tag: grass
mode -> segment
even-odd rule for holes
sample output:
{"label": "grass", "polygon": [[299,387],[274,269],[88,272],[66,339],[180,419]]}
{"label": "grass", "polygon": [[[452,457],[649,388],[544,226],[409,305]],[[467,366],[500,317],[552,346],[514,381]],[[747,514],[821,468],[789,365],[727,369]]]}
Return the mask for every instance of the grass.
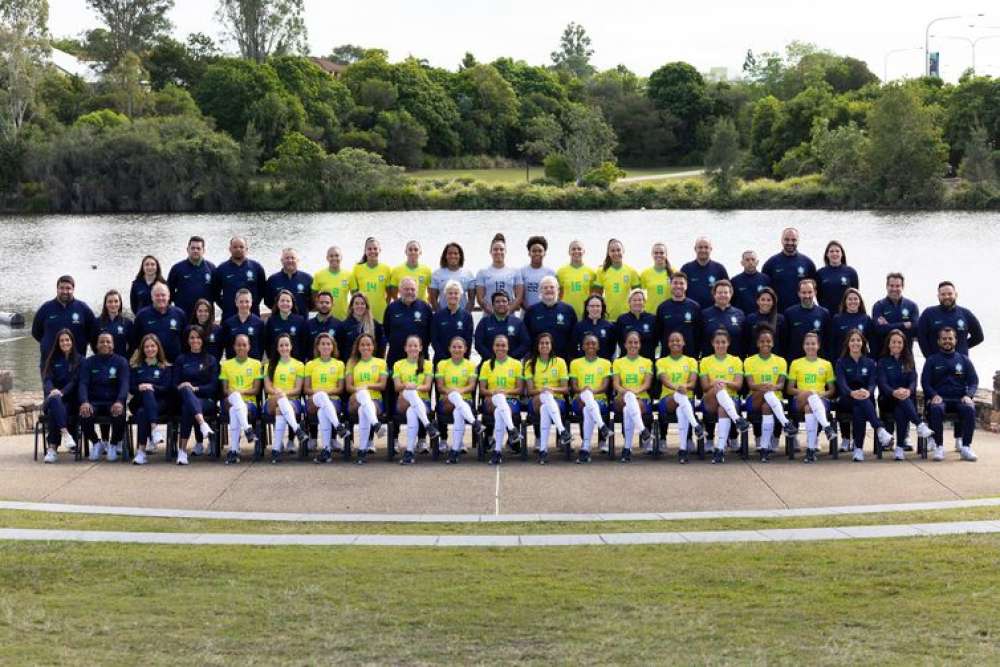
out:
{"label": "grass", "polygon": [[[407,171],[408,175],[418,179],[441,180],[450,180],[460,178],[470,178],[489,183],[521,183],[526,181],[524,166],[513,168],[481,169],[443,169],[417,170]],[[644,176],[689,171],[698,167],[672,167],[625,168],[626,177]],[[530,168],[530,179],[540,178],[544,176],[544,169],[538,165]],[[658,183],[657,179],[649,183]]]}
{"label": "grass", "polygon": [[863,525],[988,520],[1000,519],[1000,507],[977,507],[963,509],[807,517],[708,519],[665,521],[442,523],[296,522],[184,519],[80,514],[6,510],[0,512],[0,527],[9,528],[155,532],[305,534],[381,534],[436,535],[485,534],[496,535],[559,534],[582,534],[628,532],[663,532],[831,527]]}
{"label": "grass", "polygon": [[163,546],[56,543],[0,543],[0,663],[82,665],[390,663],[394,664],[461,663],[602,664],[610,663],[751,664],[992,664],[1000,657],[1000,536],[972,536],[814,543],[509,549],[439,549]]}

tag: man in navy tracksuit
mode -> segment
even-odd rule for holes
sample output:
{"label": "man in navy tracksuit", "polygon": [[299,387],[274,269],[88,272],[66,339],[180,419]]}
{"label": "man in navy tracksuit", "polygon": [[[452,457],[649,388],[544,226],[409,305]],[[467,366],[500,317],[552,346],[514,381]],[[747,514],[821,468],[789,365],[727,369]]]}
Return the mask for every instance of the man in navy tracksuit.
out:
{"label": "man in navy tracksuit", "polygon": [[85,302],[74,299],[75,281],[71,276],[65,275],[57,278],[57,296],[40,307],[34,316],[31,332],[34,339],[39,342],[40,352],[39,367],[43,366],[60,330],[69,329],[73,335],[75,348],[79,354],[84,355],[97,327],[97,321],[90,307]]}
{"label": "man in navy tracksuit", "polygon": [[136,317],[135,324],[133,328],[133,349],[139,349],[143,337],[148,334],[154,334],[158,337],[168,361],[172,362],[182,352],[182,336],[187,320],[185,313],[176,306],[171,306],[169,302],[169,287],[158,282],[151,291],[153,304],[140,310]]}
{"label": "man in navy tracksuit", "polygon": [[700,351],[699,344],[700,335],[702,328],[702,309],[700,304],[686,296],[687,286],[687,278],[685,272],[675,272],[671,278],[671,298],[666,300],[658,306],[656,314],[656,338],[660,342],[661,350],[668,350],[668,339],[671,333],[676,331],[681,333],[685,342],[684,353],[690,356],[697,357]]}
{"label": "man in navy tracksuit", "polygon": [[938,350],[927,358],[921,374],[921,385],[929,412],[928,423],[934,433],[933,442],[928,444],[934,447],[933,459],[939,461],[944,459],[943,434],[943,421],[946,413],[958,413],[961,423],[962,438],[960,450],[961,460],[974,461],[978,458],[970,447],[976,425],[974,397],[978,388],[978,376],[972,363],[967,356],[956,351],[956,330],[947,326],[939,331],[937,341]]}
{"label": "man in navy tracksuit", "polygon": [[806,334],[810,332],[816,332],[819,336],[821,343],[821,355],[828,360],[833,356],[830,349],[831,329],[831,317],[829,311],[816,303],[816,285],[813,279],[802,280],[799,289],[799,303],[786,310],[784,314],[786,322],[787,358],[788,362],[804,356],[803,343]]}
{"label": "man in navy tracksuit", "polygon": [[713,354],[712,340],[716,331],[720,329],[726,330],[730,336],[729,354],[742,358],[747,356],[743,348],[744,340],[743,330],[745,319],[743,311],[731,305],[730,301],[732,297],[732,284],[727,280],[723,280],[716,283],[713,290],[714,304],[702,311],[702,356],[706,357]]}
{"label": "man in navy tracksuit", "polygon": [[312,307],[312,297],[311,293],[313,279],[311,275],[302,271],[298,270],[298,255],[294,249],[287,248],[282,251],[281,260],[282,270],[275,273],[267,278],[264,299],[265,305],[272,310],[277,296],[283,289],[292,293],[297,313],[307,319]]}
{"label": "man in navy tracksuit", "polygon": [[337,329],[340,321],[331,314],[333,300],[330,292],[323,291],[318,293],[315,297],[316,315],[308,320],[308,352],[310,359],[315,357],[314,352],[315,341],[320,333],[327,333],[335,338]]}
{"label": "man in navy tracksuit", "polygon": [[[83,431],[91,442],[90,460],[96,461],[106,453],[109,461],[117,460],[121,452],[120,448],[124,438],[126,422],[125,408],[130,384],[130,373],[127,359],[113,352],[113,337],[105,332],[97,337],[95,354],[83,360],[80,367],[77,387]],[[112,417],[110,444],[100,440],[95,427],[96,417]]]}
{"label": "man in navy tracksuit", "polygon": [[752,250],[745,250],[741,257],[742,272],[731,279],[734,291],[732,304],[746,314],[757,312],[757,296],[764,287],[770,286],[771,280],[768,275],[758,270],[758,259],[756,253]]}
{"label": "man in navy tracksuit", "polygon": [[383,326],[388,347],[386,358],[390,373],[395,362],[406,357],[405,344],[407,338],[413,335],[419,336],[424,350],[429,353],[433,313],[426,301],[418,299],[416,282],[410,277],[400,280],[399,291],[399,298],[388,305],[385,312]]}
{"label": "man in navy tracksuit", "polygon": [[[899,330],[906,336],[907,344],[912,349],[912,344],[917,334],[917,326],[920,312],[916,303],[903,297],[903,290],[905,279],[902,273],[888,273],[886,280],[886,297],[873,304],[871,316],[874,321],[879,340],[884,341],[892,330]],[[876,350],[876,357],[881,356],[881,350]]]}
{"label": "man in navy tracksuit", "polygon": [[928,308],[921,314],[918,323],[918,341],[922,354],[927,357],[940,349],[937,344],[939,338],[938,334],[945,326],[955,330],[956,334],[955,350],[960,354],[968,355],[970,349],[984,341],[984,334],[980,323],[973,313],[967,309],[956,304],[957,294],[954,284],[949,281],[943,281],[938,286],[939,305]]}
{"label": "man in navy tracksuit", "polygon": [[[782,233],[782,252],[770,257],[761,270],[771,278],[771,287],[776,291],[779,301],[778,306],[779,312],[783,312],[799,303],[798,290],[799,282],[804,279],[816,279],[816,267],[812,260],[804,254],[798,252],[799,233],[795,228],[786,228]],[[801,348],[797,353],[801,356]]]}
{"label": "man in navy tracksuit", "polygon": [[521,360],[529,353],[531,340],[528,332],[521,319],[509,313],[510,303],[510,296],[505,292],[501,290],[494,293],[491,300],[493,308],[493,314],[484,314],[482,318],[476,327],[474,337],[476,350],[482,359],[486,360],[493,357],[493,342],[496,336],[502,334],[508,337],[509,343],[509,356]]}
{"label": "man in navy tracksuit", "polygon": [[168,274],[167,283],[170,289],[172,303],[186,313],[193,313],[195,304],[200,299],[205,299],[213,303],[215,296],[212,285],[212,275],[216,268],[214,264],[204,259],[205,241],[201,236],[193,236],[188,240],[187,251],[188,257],[172,266]]}
{"label": "man in navy tracksuit", "polygon": [[213,273],[212,281],[214,302],[222,308],[222,322],[236,314],[235,295],[241,289],[248,289],[251,294],[251,313],[260,316],[260,304],[266,288],[266,277],[263,267],[255,261],[247,257],[247,242],[238,236],[230,240],[230,259],[220,264]]}
{"label": "man in navy tracksuit", "polygon": [[525,314],[525,324],[531,337],[532,347],[541,333],[548,333],[552,336],[553,344],[552,355],[563,358],[567,363],[574,357],[574,331],[577,321],[575,309],[564,302],[558,301],[558,282],[554,276],[546,276],[539,281],[540,301],[528,308]]}
{"label": "man in navy tracksuit", "polygon": [[722,264],[711,260],[712,245],[710,240],[704,237],[700,237],[696,240],[694,248],[696,255],[696,259],[685,264],[681,267],[681,271],[687,276],[687,296],[697,302],[703,310],[713,304],[712,288],[717,280],[728,279],[728,272]]}
{"label": "man in navy tracksuit", "polygon": [[222,322],[221,336],[227,358],[232,358],[236,357],[233,344],[237,336],[241,334],[248,336],[250,344],[249,356],[258,360],[263,360],[265,333],[265,323],[261,318],[251,312],[252,296],[249,290],[243,289],[235,297],[237,313]]}

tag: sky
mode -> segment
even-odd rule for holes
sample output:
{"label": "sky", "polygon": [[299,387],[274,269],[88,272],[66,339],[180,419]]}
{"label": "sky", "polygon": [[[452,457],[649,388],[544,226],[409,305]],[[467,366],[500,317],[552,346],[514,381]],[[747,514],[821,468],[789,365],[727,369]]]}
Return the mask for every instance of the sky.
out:
{"label": "sky", "polygon": [[[693,2],[666,0],[546,0],[455,0],[335,2],[331,0],[305,0],[311,55],[324,55],[343,43],[387,49],[393,61],[412,55],[427,59],[432,65],[455,70],[467,50],[483,63],[505,55],[534,64],[548,64],[564,26],[571,20],[583,25],[592,39],[593,64],[601,70],[622,64],[643,77],[664,63],[682,60],[705,72],[714,67],[727,67],[732,78],[739,75],[746,51],[782,50],[791,40],[801,40],[866,61],[874,74],[896,78],[922,74],[924,36],[928,21],[939,16],[960,15],[966,18],[936,23],[932,28],[931,51],[940,51],[943,77],[953,82],[972,62],[969,42],[954,37],[972,38],[1000,34],[1000,7],[987,14],[993,2],[911,0],[905,3],[849,0],[822,3],[786,0]],[[222,31],[214,16],[215,0],[177,0],[170,16],[179,38],[198,31],[220,39]],[[50,0],[50,31],[57,36],[75,35],[100,24],[84,0]],[[1000,76],[1000,38],[980,41],[976,49],[977,72]],[[889,55],[886,71],[886,53],[895,49],[912,49]]]}

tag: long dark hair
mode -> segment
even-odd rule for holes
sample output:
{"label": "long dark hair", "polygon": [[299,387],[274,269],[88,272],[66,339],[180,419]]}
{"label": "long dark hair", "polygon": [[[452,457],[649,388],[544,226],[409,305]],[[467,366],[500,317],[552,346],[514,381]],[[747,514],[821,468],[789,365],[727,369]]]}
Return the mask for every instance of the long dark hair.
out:
{"label": "long dark hair", "polygon": [[278,352],[278,345],[282,339],[287,339],[290,345],[294,348],[294,344],[290,334],[286,333],[281,333],[276,338],[272,349],[269,354],[268,368],[267,375],[273,384],[276,368],[281,360],[281,356]]}
{"label": "long dark hair", "polygon": [[915,370],[915,363],[912,351],[905,333],[899,329],[892,329],[886,336],[883,343],[881,357],[890,357],[889,344],[891,338],[895,336],[902,338],[904,344],[900,356],[900,364],[903,370],[907,372]]}
{"label": "long dark hair", "polygon": [[[360,359],[359,343],[366,338],[372,342],[373,348],[377,348],[377,343],[373,335],[366,332],[359,335],[355,340],[347,364],[347,368],[349,369],[353,368]],[[373,353],[373,359],[374,357],[374,351]]]}
{"label": "long dark hair", "polygon": [[203,327],[202,323],[197,320],[197,313],[200,306],[205,305],[209,311],[209,325],[215,325],[214,312],[214,307],[207,299],[199,298],[195,302],[190,315],[189,323]]}
{"label": "long dark hair", "polygon": [[449,249],[454,248],[459,252],[459,267],[464,267],[464,263],[465,259],[464,255],[464,251],[461,245],[456,242],[450,242],[445,245],[440,258],[440,267],[445,268],[447,267],[447,254]]}
{"label": "long dark hair", "polygon": [[[766,286],[759,291],[755,299],[755,304],[757,308],[758,320],[758,324],[765,324],[775,332],[778,327],[778,298],[775,290],[768,286]],[[766,319],[760,317],[761,314],[757,302],[762,294],[768,294],[772,300],[772,306],[771,310],[767,315]]]}
{"label": "long dark hair", "polygon": [[491,355],[489,359],[485,362],[489,370],[492,372],[493,368],[494,368],[495,354],[492,349],[497,339],[502,338],[507,341],[508,345],[508,357],[509,355],[509,344],[510,346],[509,338],[504,334],[497,334],[493,339],[490,349]]}
{"label": "long dark hair", "polygon": [[612,265],[612,261],[610,255],[610,248],[613,243],[617,243],[623,246],[622,242],[615,238],[611,238],[608,242],[606,250],[606,256],[603,263],[603,269],[606,270]]}
{"label": "long dark hair", "polygon": [[849,343],[851,338],[855,335],[859,336],[862,341],[862,347],[861,352],[862,356],[869,356],[869,347],[867,339],[861,331],[857,328],[853,328],[848,330],[845,336],[840,353],[841,358],[845,357],[849,355]]}
{"label": "long dark hair", "polygon": [[539,343],[546,338],[550,341],[550,354],[549,363],[551,363],[554,357],[554,337],[548,332],[542,332],[536,338],[531,348],[531,352],[524,365],[524,374],[526,378],[530,375],[533,376],[537,360],[540,358]]}
{"label": "long dark hair", "polygon": [[278,314],[277,302],[283,295],[287,294],[291,300],[291,307],[290,314],[298,314],[298,310],[295,296],[290,290],[282,289],[275,295],[274,308],[274,315]]}
{"label": "long dark hair", "polygon": [[601,295],[594,295],[592,294],[586,298],[583,305],[584,307],[584,319],[589,321],[590,317],[588,311],[588,306],[592,300],[596,299],[601,303],[601,311],[600,320],[607,320],[607,308],[605,298]]}
{"label": "long dark hair", "polygon": [[105,325],[112,321],[106,305],[108,297],[113,296],[117,296],[120,304],[118,316],[126,320],[124,313],[124,303],[120,292],[114,289],[110,289],[105,294],[102,301],[102,309],[99,318],[99,322]]}
{"label": "long dark hair", "polygon": [[851,287],[846,289],[842,297],[839,307],[838,313],[846,313],[846,300],[849,295],[853,294],[857,296],[859,300],[859,306],[858,313],[867,315],[865,304],[862,296],[860,292],[857,288]]}
{"label": "long dark hair", "polygon": [[830,248],[836,246],[841,250],[842,255],[841,266],[848,266],[848,263],[845,250],[842,244],[836,240],[832,240],[828,242],[823,254],[823,261],[826,266],[830,266],[828,255]]}
{"label": "long dark hair", "polygon": [[190,347],[190,343],[189,341],[191,333],[195,333],[202,341],[202,348],[199,354],[203,356],[208,354],[207,350],[205,346],[206,340],[206,332],[204,328],[197,324],[190,324],[183,330],[182,344],[183,350],[187,353],[192,353]]}
{"label": "long dark hair", "polygon": [[147,259],[152,259],[156,264],[156,274],[153,283],[160,282],[166,284],[166,281],[162,274],[161,264],[155,256],[150,255],[146,255],[141,259],[139,270],[136,276],[135,280],[144,279],[145,276],[142,268]]}
{"label": "long dark hair", "polygon": [[73,344],[68,356],[71,370],[76,368],[79,364],[81,358],[79,353],[76,348],[75,339],[71,330],[64,328],[57,332],[53,344],[50,349],[45,361],[41,375],[43,379],[50,374],[54,363],[61,351],[59,349],[59,340],[64,334],[68,336]]}

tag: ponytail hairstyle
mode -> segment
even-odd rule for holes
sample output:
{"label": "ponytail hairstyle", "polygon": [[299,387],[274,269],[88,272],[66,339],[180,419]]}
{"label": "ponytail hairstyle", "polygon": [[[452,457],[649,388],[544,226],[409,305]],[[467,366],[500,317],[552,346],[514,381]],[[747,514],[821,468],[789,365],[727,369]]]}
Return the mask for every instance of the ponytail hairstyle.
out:
{"label": "ponytail hairstyle", "polygon": [[280,360],[280,355],[278,352],[278,343],[283,339],[287,339],[294,349],[294,344],[291,335],[287,333],[281,333],[276,338],[272,349],[268,355],[268,369],[267,374],[272,383],[273,383],[275,371]]}
{"label": "ponytail hairstyle", "polygon": [[606,270],[611,267],[612,261],[610,255],[610,249],[613,243],[617,243],[622,246],[623,246],[622,242],[615,238],[611,238],[608,242],[606,252],[606,256],[603,263],[603,269]]}
{"label": "ponytail hairstyle", "polygon": [[360,260],[357,264],[359,265],[367,263],[367,251],[366,253],[367,245],[371,242],[373,242],[380,245],[378,241],[375,237],[366,237],[364,244],[363,253]]}
{"label": "ponytail hairstyle", "polygon": [[318,334],[315,338],[313,346],[313,359],[320,358],[318,346],[319,340],[329,339],[332,344],[331,360],[339,358],[339,351],[337,343],[334,337],[329,333],[324,331]]}
{"label": "ponytail hairstyle", "polygon": [[[533,376],[537,360],[540,358],[539,343],[544,339],[548,338],[552,350],[554,351],[554,337],[548,332],[543,332],[538,335],[531,346],[531,351],[524,365],[524,374],[526,377]],[[549,364],[551,363],[554,353],[550,352]]]}
{"label": "ponytail hairstyle", "polygon": [[490,372],[492,372],[494,368],[495,357],[495,353],[493,353],[492,348],[498,338],[503,338],[508,344],[509,349],[509,338],[504,334],[497,334],[493,339],[491,346],[491,357],[485,362]]}
{"label": "ponytail hairstyle", "polygon": [[358,336],[355,340],[348,360],[347,367],[348,369],[352,369],[358,362],[361,358],[360,356],[359,345],[362,340],[367,339],[371,341],[374,349],[377,345],[375,338],[372,334],[365,332]]}

